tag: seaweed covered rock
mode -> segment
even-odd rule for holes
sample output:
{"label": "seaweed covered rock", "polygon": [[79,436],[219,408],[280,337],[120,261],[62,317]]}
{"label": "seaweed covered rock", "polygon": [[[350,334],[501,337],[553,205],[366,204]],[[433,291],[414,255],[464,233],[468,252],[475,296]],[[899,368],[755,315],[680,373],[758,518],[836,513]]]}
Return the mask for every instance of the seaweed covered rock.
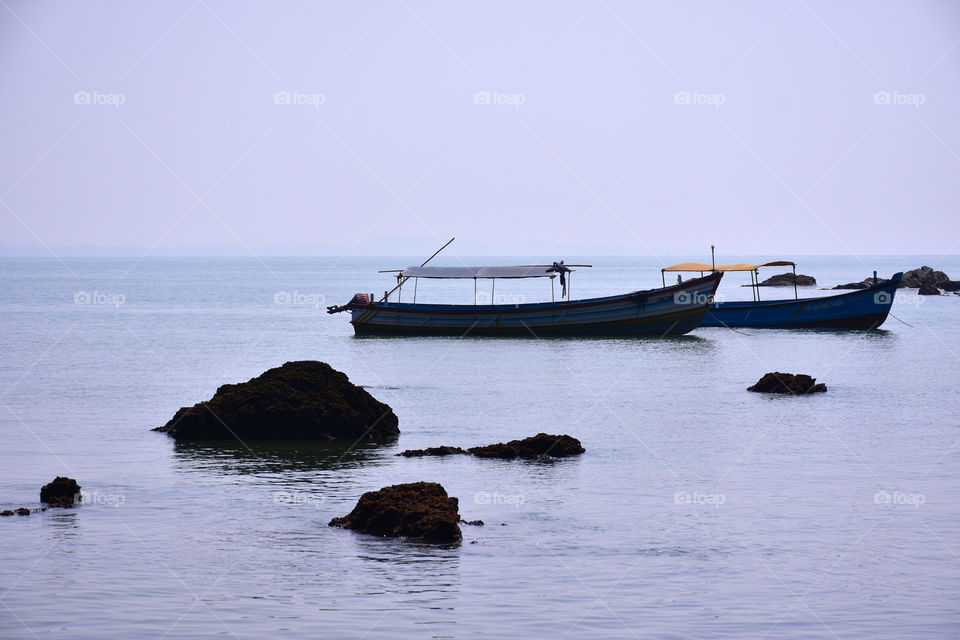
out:
{"label": "seaweed covered rock", "polygon": [[568,435],[551,435],[544,433],[539,434],[520,440],[515,440],[505,443],[499,443],[468,449],[468,453],[481,458],[501,458],[505,459],[522,458],[528,459],[543,457],[564,457],[582,454],[585,450],[579,440]]}
{"label": "seaweed covered rock", "polygon": [[418,449],[406,450],[395,455],[406,457],[443,456],[462,454],[466,454],[468,452],[458,446],[445,446],[431,447],[423,449]]}
{"label": "seaweed covered rock", "polygon": [[353,510],[348,515],[332,519],[329,525],[386,537],[401,537],[418,541],[447,543],[460,541],[463,537],[459,527],[458,499],[449,496],[439,483],[417,482],[388,486],[376,491],[364,493]]}
{"label": "seaweed covered rock", "polygon": [[748,387],[747,391],[771,393],[792,394],[796,395],[823,392],[828,391],[825,383],[816,383],[816,379],[806,374],[793,374],[777,372],[765,374],[755,385]]}
{"label": "seaweed covered rock", "polygon": [[394,437],[399,433],[397,417],[389,406],[377,400],[364,389],[351,383],[346,375],[325,363],[316,361],[299,361],[286,363],[244,383],[222,385],[212,398],[190,407],[182,407],[167,424],[156,429],[179,439],[276,438],[315,440],[380,440]]}
{"label": "seaweed covered rock", "polygon": [[53,506],[64,507],[70,507],[81,500],[80,487],[75,479],[58,476],[51,482],[40,488],[40,500]]}

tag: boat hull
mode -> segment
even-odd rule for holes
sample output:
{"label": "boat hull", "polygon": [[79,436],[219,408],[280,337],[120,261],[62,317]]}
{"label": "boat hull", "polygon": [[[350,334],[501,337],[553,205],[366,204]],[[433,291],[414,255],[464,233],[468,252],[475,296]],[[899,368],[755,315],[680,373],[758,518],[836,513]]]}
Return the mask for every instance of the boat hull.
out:
{"label": "boat hull", "polygon": [[351,322],[357,335],[526,336],[612,336],[635,335],[681,335],[699,327],[723,274],[714,274],[675,286],[600,298],[555,302],[508,305],[446,305],[403,303],[384,303],[350,304]]}
{"label": "boat hull", "polygon": [[830,296],[792,300],[717,302],[712,304],[702,323],[704,327],[785,328],[869,329],[878,328],[887,319],[902,273],[897,273],[892,279],[881,281],[867,288]]}

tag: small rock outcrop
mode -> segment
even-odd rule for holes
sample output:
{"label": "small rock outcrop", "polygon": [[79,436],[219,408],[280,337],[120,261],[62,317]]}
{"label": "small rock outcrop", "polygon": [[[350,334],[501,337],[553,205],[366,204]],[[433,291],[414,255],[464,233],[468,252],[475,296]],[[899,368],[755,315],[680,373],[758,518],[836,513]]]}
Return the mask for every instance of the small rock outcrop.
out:
{"label": "small rock outcrop", "polygon": [[582,454],[585,450],[579,440],[568,435],[550,435],[543,432],[521,440],[515,440],[505,443],[498,443],[480,447],[475,447],[468,449],[469,454],[483,458],[497,458],[510,459],[517,458],[564,457]]}
{"label": "small rock outcrop", "polygon": [[[794,286],[794,275],[791,271],[786,273],[775,275],[759,283],[757,286]],[[811,276],[800,274],[796,274],[796,282],[797,286],[815,286],[816,282],[815,278]]]}
{"label": "small rock outcrop", "polygon": [[16,515],[27,516],[31,514],[31,513],[30,509],[23,507],[19,508],[15,510]]}
{"label": "small rock outcrop", "polygon": [[874,283],[872,276],[860,282],[855,282],[836,285],[832,289],[836,290],[859,289],[866,289]]}
{"label": "small rock outcrop", "polygon": [[1,511],[0,512],[0,516],[11,516],[15,515],[13,510],[6,509]]}
{"label": "small rock outcrop", "polygon": [[468,452],[459,447],[451,446],[441,446],[437,447],[432,447],[421,449],[406,450],[397,454],[398,456],[411,457],[436,456],[444,456],[461,454],[465,454]]}
{"label": "small rock outcrop", "polygon": [[918,295],[940,295],[940,289],[936,285],[929,282],[925,282],[920,285],[918,291]]}
{"label": "small rock outcrop", "polygon": [[764,375],[755,385],[748,387],[748,391],[756,392],[790,394],[797,395],[822,392],[826,392],[828,387],[823,383],[816,383],[816,379],[806,374],[793,374],[777,372],[772,372]]}
{"label": "small rock outcrop", "polygon": [[465,450],[459,447],[451,446],[442,446],[423,449],[407,450],[395,455],[407,457],[442,456],[461,454],[472,455],[482,458],[495,458],[508,459],[521,458],[525,459],[544,458],[557,458],[583,454],[585,450],[579,440],[568,435],[550,435],[543,432],[525,439],[470,448]]}
{"label": "small rock outcrop", "polygon": [[41,502],[47,503],[52,506],[63,507],[70,507],[81,500],[80,487],[75,479],[58,476],[51,482],[40,488],[40,498]]}
{"label": "small rock outcrop", "polygon": [[946,280],[936,284],[941,289],[948,292],[955,292],[960,291],[960,281]]}
{"label": "small rock outcrop", "polygon": [[389,406],[377,400],[364,389],[351,383],[346,375],[325,363],[316,361],[300,361],[286,363],[244,383],[222,385],[212,398],[190,407],[182,407],[165,426],[155,429],[179,439],[281,438],[311,440],[380,440],[395,437],[399,432],[397,417]]}
{"label": "small rock outcrop", "polygon": [[450,496],[439,483],[418,482],[389,486],[376,491],[364,493],[353,510],[348,515],[332,519],[329,525],[386,537],[401,537],[416,541],[447,543],[459,542],[463,537],[459,526],[458,499]]}

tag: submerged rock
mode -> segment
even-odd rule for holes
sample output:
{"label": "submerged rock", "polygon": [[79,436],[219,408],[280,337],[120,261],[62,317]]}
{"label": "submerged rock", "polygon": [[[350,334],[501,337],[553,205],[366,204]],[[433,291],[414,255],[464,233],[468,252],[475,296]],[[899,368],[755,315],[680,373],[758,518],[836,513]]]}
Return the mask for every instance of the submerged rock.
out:
{"label": "submerged rock", "polygon": [[286,363],[244,383],[224,385],[218,388],[213,398],[190,407],[182,407],[167,424],[156,429],[179,439],[285,438],[311,440],[380,440],[394,437],[399,433],[397,417],[389,406],[377,400],[364,389],[351,383],[346,375],[325,363],[316,361],[298,361]]}
{"label": "submerged rock", "polygon": [[6,510],[0,511],[0,516],[12,516],[14,515],[14,511],[8,509]]}
{"label": "submerged rock", "polygon": [[793,394],[797,395],[822,392],[826,392],[828,387],[823,383],[816,383],[816,379],[806,374],[793,374],[777,372],[765,374],[755,385],[748,387],[747,391],[772,393]]}
{"label": "submerged rock", "polygon": [[521,440],[515,440],[505,443],[498,443],[480,447],[474,447],[467,450],[472,455],[483,458],[496,458],[511,459],[516,458],[563,457],[583,454],[585,450],[579,440],[568,435],[550,435],[543,432]]}
{"label": "submerged rock", "polygon": [[16,508],[15,512],[17,515],[26,516],[30,515],[31,512],[29,508],[21,507],[17,509]]}
{"label": "submerged rock", "polygon": [[447,543],[460,541],[463,537],[458,525],[459,519],[457,498],[448,496],[444,488],[438,483],[418,482],[388,486],[376,491],[364,493],[351,513],[345,516],[332,519],[329,525],[387,537],[402,537],[412,540]]}
{"label": "submerged rock", "polygon": [[451,446],[441,446],[437,447],[432,447],[421,449],[406,450],[395,455],[409,457],[438,456],[444,456],[462,454],[467,454],[467,451],[459,447]]}
{"label": "submerged rock", "polygon": [[940,289],[934,284],[927,282],[921,284],[918,290],[918,295],[940,295]]}
{"label": "submerged rock", "polygon": [[75,479],[58,476],[51,482],[40,488],[40,500],[53,506],[64,507],[70,507],[81,500],[80,487]]}
{"label": "submerged rock", "polygon": [[[759,283],[757,286],[793,286],[794,282],[794,275],[791,271],[786,273],[775,275]],[[816,280],[811,276],[800,274],[796,274],[796,282],[797,286],[816,286]]]}

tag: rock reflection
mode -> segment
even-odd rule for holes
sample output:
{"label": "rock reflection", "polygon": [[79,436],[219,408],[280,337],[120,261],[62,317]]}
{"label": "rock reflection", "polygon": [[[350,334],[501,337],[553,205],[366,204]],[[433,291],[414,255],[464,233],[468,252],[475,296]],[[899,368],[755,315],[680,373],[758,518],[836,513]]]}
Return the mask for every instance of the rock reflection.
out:
{"label": "rock reflection", "polygon": [[251,441],[201,441],[179,441],[175,443],[173,451],[178,468],[185,471],[195,471],[246,474],[293,471],[349,469],[368,464],[376,464],[382,461],[385,451],[389,451],[396,442],[364,443],[303,441],[299,442]]}

